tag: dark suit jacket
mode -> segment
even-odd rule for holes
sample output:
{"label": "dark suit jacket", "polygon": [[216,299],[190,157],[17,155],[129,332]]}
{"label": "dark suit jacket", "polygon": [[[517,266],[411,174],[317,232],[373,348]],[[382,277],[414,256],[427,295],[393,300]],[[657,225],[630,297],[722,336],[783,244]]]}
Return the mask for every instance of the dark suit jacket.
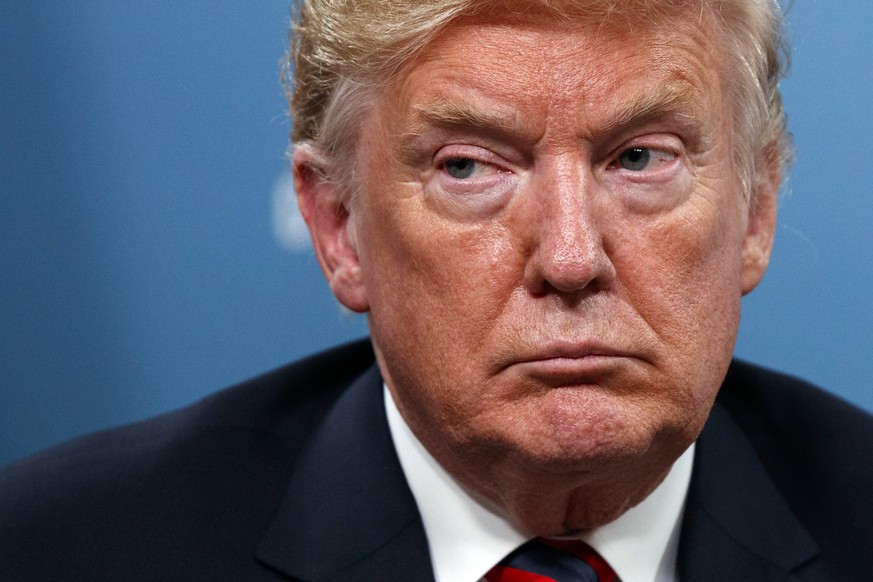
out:
{"label": "dark suit jacket", "polygon": [[[422,524],[391,443],[381,397],[381,379],[366,341],[316,356],[215,395],[188,408],[152,420],[86,437],[11,465],[0,473],[0,580],[185,580],[425,581],[433,578]],[[699,442],[681,541],[679,566],[684,581],[873,580],[873,424],[870,417],[804,383],[735,362]]]}

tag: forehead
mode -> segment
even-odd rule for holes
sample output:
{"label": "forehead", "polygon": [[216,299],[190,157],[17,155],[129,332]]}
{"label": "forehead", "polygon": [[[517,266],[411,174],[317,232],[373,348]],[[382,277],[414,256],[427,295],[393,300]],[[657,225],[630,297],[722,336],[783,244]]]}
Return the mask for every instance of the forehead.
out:
{"label": "forehead", "polygon": [[550,15],[500,16],[471,16],[457,20],[424,48],[408,66],[405,74],[389,93],[409,116],[456,119],[473,114],[460,102],[471,99],[480,101],[489,122],[500,124],[521,122],[522,111],[544,113],[546,117],[556,112],[573,111],[595,125],[620,123],[623,116],[660,108],[685,109],[694,117],[721,103],[725,92],[720,34],[703,14],[678,16],[660,24],[643,24],[627,20],[609,21],[593,19],[571,20]]}

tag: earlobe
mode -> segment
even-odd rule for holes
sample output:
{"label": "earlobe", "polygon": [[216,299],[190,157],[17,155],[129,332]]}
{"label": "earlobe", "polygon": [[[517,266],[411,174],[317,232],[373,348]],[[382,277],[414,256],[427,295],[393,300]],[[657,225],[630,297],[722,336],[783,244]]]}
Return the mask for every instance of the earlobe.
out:
{"label": "earlobe", "polygon": [[295,189],[300,210],[309,230],[316,256],[329,285],[337,300],[350,310],[357,312],[366,312],[369,308],[358,255],[354,231],[354,217],[350,212],[348,201],[342,194],[340,187],[331,178],[328,163],[307,144],[296,147],[292,161]]}
{"label": "earlobe", "polygon": [[755,177],[755,184],[749,208],[749,219],[743,246],[742,294],[744,295],[752,291],[761,281],[769,264],[775,235],[778,195],[781,182],[781,162],[775,144],[764,154]]}

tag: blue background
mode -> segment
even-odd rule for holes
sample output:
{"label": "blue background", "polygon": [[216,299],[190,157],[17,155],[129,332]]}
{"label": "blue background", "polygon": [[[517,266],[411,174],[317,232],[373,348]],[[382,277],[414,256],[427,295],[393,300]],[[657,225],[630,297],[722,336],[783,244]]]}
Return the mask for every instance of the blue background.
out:
{"label": "blue background", "polygon": [[[115,2],[111,0],[43,1],[6,0],[0,7],[0,398],[0,463],[81,433],[158,413],[307,353],[365,333],[363,318],[342,312],[332,298],[289,207],[290,191],[284,155],[289,127],[277,72],[289,21],[287,0]],[[867,0],[797,0],[788,19],[794,48],[793,76],[783,85],[792,131],[796,134],[797,162],[783,200],[774,260],[764,284],[747,299],[737,352],[740,356],[808,378],[873,411],[871,329],[873,325],[873,199],[870,195],[873,118],[873,62],[867,49],[873,23]]]}

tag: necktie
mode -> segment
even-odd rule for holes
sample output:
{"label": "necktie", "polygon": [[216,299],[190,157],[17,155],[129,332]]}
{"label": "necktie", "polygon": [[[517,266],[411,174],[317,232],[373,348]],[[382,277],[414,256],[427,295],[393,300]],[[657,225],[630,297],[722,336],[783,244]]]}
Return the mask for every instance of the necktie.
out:
{"label": "necktie", "polygon": [[483,579],[487,582],[618,582],[617,576],[605,560],[584,542],[573,540],[549,540],[541,538],[535,538],[508,555],[496,566],[489,571]]}

